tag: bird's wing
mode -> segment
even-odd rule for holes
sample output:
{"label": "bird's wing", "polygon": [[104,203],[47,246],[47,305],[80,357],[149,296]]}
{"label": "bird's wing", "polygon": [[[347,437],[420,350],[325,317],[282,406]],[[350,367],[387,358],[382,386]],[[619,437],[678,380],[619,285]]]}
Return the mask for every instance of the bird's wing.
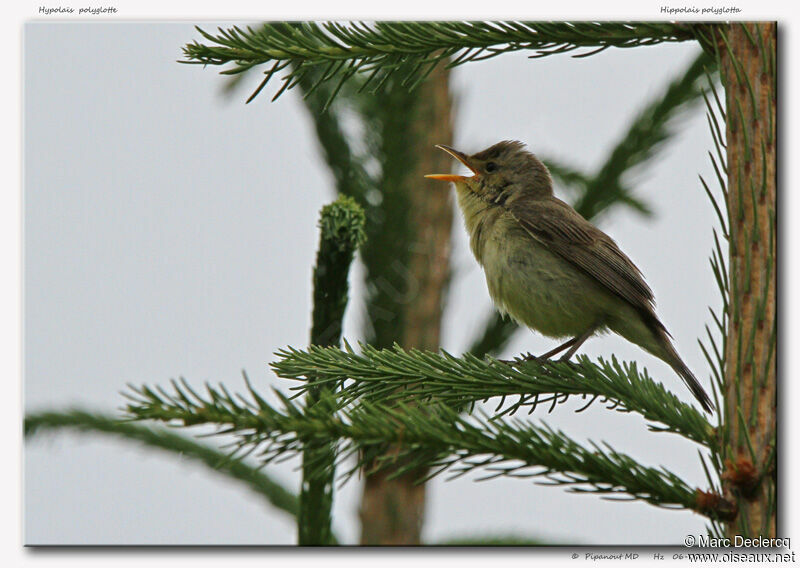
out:
{"label": "bird's wing", "polygon": [[636,307],[652,314],[654,299],[653,294],[637,267],[619,248],[613,240],[586,220],[567,204],[555,198],[540,199],[522,198],[508,204],[507,210],[534,240],[580,269],[612,292]]}

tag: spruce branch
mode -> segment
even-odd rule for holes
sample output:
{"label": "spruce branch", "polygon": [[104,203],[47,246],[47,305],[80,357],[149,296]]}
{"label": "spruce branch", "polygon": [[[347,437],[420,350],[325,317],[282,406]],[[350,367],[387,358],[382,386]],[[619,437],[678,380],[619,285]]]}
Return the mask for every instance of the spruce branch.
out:
{"label": "spruce branch", "polygon": [[211,446],[199,443],[180,435],[162,429],[150,428],[125,421],[104,414],[74,409],[61,412],[52,411],[28,414],[24,422],[24,433],[26,438],[42,435],[47,432],[71,431],[80,433],[108,435],[120,439],[138,443],[202,463],[213,471],[230,477],[244,484],[262,497],[275,508],[294,517],[298,512],[298,497],[260,470]]}
{"label": "spruce branch", "polygon": [[409,311],[419,291],[410,275],[410,269],[415,253],[412,242],[416,239],[416,217],[419,212],[414,206],[415,187],[420,183],[421,175],[414,175],[422,159],[418,153],[423,137],[418,121],[427,104],[420,98],[422,90],[412,91],[399,85],[396,76],[388,79],[381,91],[373,96],[357,95],[347,98],[363,124],[364,163],[371,162],[375,167],[373,183],[361,200],[367,214],[366,229],[367,241],[360,251],[365,273],[365,336],[370,343],[385,346],[402,339],[409,329]]}
{"label": "spruce branch", "polygon": [[[715,73],[708,72],[706,78],[706,88],[703,93],[707,120],[715,151],[707,153],[716,173],[717,189],[723,203],[701,175],[699,179],[705,193],[715,210],[718,227],[712,230],[714,245],[709,261],[720,293],[721,305],[719,309],[708,308],[713,321],[713,326],[706,325],[706,338],[698,338],[698,343],[712,373],[711,392],[714,404],[720,411],[717,415],[716,434],[709,445],[710,457],[710,466],[706,464],[706,460],[701,452],[699,456],[709,485],[716,494],[724,492],[719,488],[721,475],[725,470],[725,459],[721,441],[727,437],[729,419],[726,415],[727,407],[722,401],[727,353],[727,333],[730,299],[729,275],[726,256],[730,235],[730,221],[726,202],[728,193],[725,180],[721,172],[727,173],[727,168],[724,136],[720,124],[725,122],[724,110],[717,92],[718,78]],[[720,538],[725,535],[725,527],[720,518],[712,518],[708,527],[711,535]]]}
{"label": "spruce branch", "polygon": [[618,411],[639,413],[651,422],[650,430],[677,433],[707,447],[715,432],[702,414],[651,379],[645,370],[640,374],[635,363],[620,363],[614,358],[609,362],[599,359],[595,365],[582,355],[576,363],[556,362],[544,364],[532,361],[513,366],[492,359],[486,360],[467,354],[461,359],[444,352],[440,354],[416,349],[405,350],[396,345],[391,349],[380,349],[367,345],[360,345],[361,353],[357,354],[350,348],[343,350],[311,346],[306,351],[288,348],[279,351],[271,367],[280,377],[305,381],[294,389],[304,393],[309,387],[304,377],[313,376],[316,383],[333,383],[348,379],[347,384],[333,395],[341,406],[368,400],[384,403],[415,402],[422,404],[434,401],[460,408],[489,398],[502,397],[498,412],[504,404],[506,397],[520,396],[518,401],[508,403],[501,415],[513,413],[524,407],[532,413],[539,404],[554,405],[567,399],[568,395],[591,396],[589,404],[599,399]]}
{"label": "spruce branch", "polygon": [[326,105],[333,94],[333,86],[328,82],[319,83],[322,69],[312,69],[301,77],[298,87],[303,94],[303,101],[313,122],[317,140],[324,160],[333,176],[337,193],[353,197],[364,207],[368,207],[369,203],[366,199],[368,191],[377,188],[379,184],[368,172],[365,163],[366,159],[356,153],[342,125],[344,112],[355,106],[358,86],[356,78],[349,80],[342,91],[342,96],[326,109]]}
{"label": "spruce branch", "polygon": [[641,167],[654,157],[661,146],[675,134],[676,119],[700,99],[703,94],[707,74],[716,68],[716,62],[712,56],[703,50],[682,74],[674,79],[661,96],[641,110],[631,123],[626,133],[611,153],[605,164],[591,179],[588,190],[575,203],[575,209],[587,218],[597,217],[599,213],[618,200],[625,200],[631,197],[631,191],[624,182],[624,175],[635,167]]}
{"label": "spruce branch", "polygon": [[[541,156],[542,160],[547,166],[555,182],[571,193],[576,195],[576,202],[586,198],[589,193],[606,195],[606,199],[601,199],[602,205],[596,212],[582,206],[578,212],[588,219],[606,212],[619,205],[625,205],[646,216],[652,215],[652,209],[646,202],[634,196],[629,184],[624,184],[621,179],[627,170],[620,173],[616,179],[606,179],[598,182],[596,174],[583,173],[574,167],[548,156]],[[609,153],[608,160],[612,158],[618,147]],[[608,166],[608,162],[602,166],[600,171]]]}
{"label": "spruce branch", "polygon": [[[716,407],[722,409],[719,398],[724,390],[724,376],[726,364],[727,344],[727,330],[729,314],[730,294],[728,264],[722,247],[728,248],[730,233],[728,228],[730,224],[727,206],[719,203],[719,198],[713,193],[703,177],[699,176],[700,182],[716,213],[719,225],[718,229],[712,229],[714,245],[709,261],[720,293],[721,306],[718,311],[708,307],[714,323],[713,330],[706,325],[707,336],[705,340],[697,339],[715,379],[711,384]],[[704,93],[708,122],[716,152],[708,154],[715,171],[727,171],[724,143],[719,130],[720,112],[720,108],[712,104],[710,98]],[[723,199],[727,199],[727,188],[723,176],[717,176],[718,189]],[[715,100],[719,100],[716,93],[715,80],[711,75],[707,77],[708,90],[713,94]],[[717,471],[722,471],[722,461],[719,455],[713,454]],[[720,427],[723,427],[723,414],[720,413]]]}
{"label": "spruce branch", "polygon": [[[567,486],[571,491],[644,501],[662,507],[691,509],[712,518],[725,513],[728,502],[715,494],[691,488],[676,475],[665,468],[648,467],[604,444],[580,445],[563,432],[513,419],[507,420],[480,416],[464,417],[453,408],[433,403],[421,408],[404,404],[387,405],[363,401],[358,405],[342,409],[327,394],[314,406],[302,406],[276,391],[284,408],[278,409],[268,403],[250,387],[249,397],[231,395],[225,388],[206,386],[206,395],[197,394],[187,383],[172,382],[172,392],[147,387],[131,388],[127,412],[134,419],[151,419],[187,425],[212,424],[238,438],[238,451],[252,452],[266,464],[301,452],[306,445],[338,440],[338,461],[356,455],[358,463],[344,475],[346,479],[366,464],[395,468],[393,475],[430,468],[428,478],[450,469],[455,477],[479,470],[488,470],[490,477],[543,478],[543,483]],[[380,446],[398,448],[393,455],[379,454]]]}
{"label": "spruce branch", "polygon": [[[366,297],[366,333],[370,343],[389,345],[403,335],[406,324],[405,314],[411,289],[408,272],[411,250],[408,244],[413,226],[410,183],[417,184],[419,179],[409,177],[418,161],[419,131],[415,124],[419,111],[421,90],[411,92],[390,78],[380,92],[375,95],[358,92],[363,80],[360,76],[350,78],[342,89],[342,96],[326,107],[334,86],[329,82],[318,82],[322,75],[322,69],[313,68],[299,80],[298,86],[304,95],[303,101],[315,126],[323,158],[333,175],[337,193],[354,197],[366,212],[365,230],[367,238],[359,253],[365,269]],[[363,138],[358,145],[346,134],[343,123],[355,113],[363,127]],[[355,146],[362,146],[363,154],[357,151]],[[376,166],[371,172],[366,164]]]}
{"label": "spruce branch", "polygon": [[263,81],[250,98],[254,98],[269,81],[283,70],[287,70],[276,98],[299,83],[311,68],[318,67],[323,70],[319,83],[330,81],[335,84],[331,99],[348,79],[358,73],[366,74],[365,86],[377,91],[391,75],[399,71],[402,84],[412,89],[429,74],[440,60],[450,59],[450,67],[515,51],[533,51],[532,57],[541,57],[586,48],[581,57],[612,47],[631,47],[696,39],[690,26],[664,22],[640,23],[585,22],[452,22],[352,22],[344,24],[335,22],[266,23],[258,27],[218,29],[216,35],[197,28],[206,43],[192,42],[183,47],[184,63],[208,65],[228,65],[223,74],[235,75],[259,66],[266,66]]}

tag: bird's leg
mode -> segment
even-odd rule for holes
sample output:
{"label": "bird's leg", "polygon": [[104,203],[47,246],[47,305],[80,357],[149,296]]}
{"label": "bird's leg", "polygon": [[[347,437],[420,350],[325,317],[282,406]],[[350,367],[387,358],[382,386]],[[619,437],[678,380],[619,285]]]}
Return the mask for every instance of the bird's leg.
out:
{"label": "bird's leg", "polygon": [[571,339],[544,354],[540,356],[535,356],[529,353],[521,357],[517,360],[501,360],[501,362],[512,365],[519,362],[525,362],[532,361],[543,362],[571,346],[580,339],[580,335]]}
{"label": "bird's leg", "polygon": [[571,357],[580,347],[586,340],[594,334],[598,327],[593,326],[581,335],[568,342],[572,344],[568,351],[560,358],[560,361],[568,361]]}
{"label": "bird's leg", "polygon": [[540,356],[534,356],[530,353],[516,360],[500,360],[500,362],[512,365],[522,362],[532,361],[543,362],[548,360],[557,354],[567,349],[569,350],[558,360],[563,361],[568,361],[587,339],[593,335],[600,326],[592,326],[584,333],[569,340]]}
{"label": "bird's leg", "polygon": [[575,344],[580,338],[580,336],[571,339],[558,346],[544,354],[535,358],[541,361],[550,359],[557,354]]}

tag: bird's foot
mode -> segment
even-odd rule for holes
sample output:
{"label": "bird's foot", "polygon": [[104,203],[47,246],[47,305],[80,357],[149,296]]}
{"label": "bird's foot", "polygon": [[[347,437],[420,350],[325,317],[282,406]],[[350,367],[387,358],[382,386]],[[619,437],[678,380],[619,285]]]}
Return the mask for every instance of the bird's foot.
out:
{"label": "bird's foot", "polygon": [[522,354],[513,359],[507,360],[499,360],[497,361],[512,367],[518,367],[522,364],[530,362],[535,362],[546,367],[542,370],[545,370],[548,364],[558,363],[565,364],[572,368],[578,368],[579,364],[570,360],[571,354],[566,355],[558,358],[550,358],[545,355],[536,356],[530,353]]}
{"label": "bird's foot", "polygon": [[541,356],[536,356],[530,353],[519,356],[511,360],[498,360],[501,362],[508,365],[513,366],[517,365],[521,363],[530,362],[534,362],[543,363],[547,361],[547,359]]}

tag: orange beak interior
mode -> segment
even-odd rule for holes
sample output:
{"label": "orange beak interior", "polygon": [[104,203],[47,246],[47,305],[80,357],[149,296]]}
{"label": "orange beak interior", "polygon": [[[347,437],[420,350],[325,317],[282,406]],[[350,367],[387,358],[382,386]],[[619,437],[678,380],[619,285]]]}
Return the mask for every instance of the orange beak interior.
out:
{"label": "orange beak interior", "polygon": [[471,166],[465,154],[450,147],[445,145],[436,145],[436,147],[446,152],[455,158],[467,167],[473,172],[474,176],[464,176],[452,174],[428,174],[423,177],[441,181],[454,182],[463,181],[479,175],[479,172]]}

